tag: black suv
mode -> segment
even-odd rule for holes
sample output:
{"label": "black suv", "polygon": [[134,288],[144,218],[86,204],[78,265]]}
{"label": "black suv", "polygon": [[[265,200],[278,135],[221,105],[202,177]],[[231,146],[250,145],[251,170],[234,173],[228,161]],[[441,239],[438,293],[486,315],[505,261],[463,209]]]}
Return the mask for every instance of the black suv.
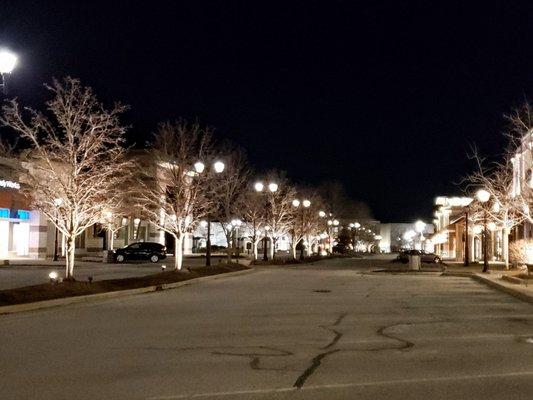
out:
{"label": "black suv", "polygon": [[115,261],[121,263],[127,260],[149,260],[154,263],[166,258],[166,246],[153,242],[136,242],[122,248],[115,250],[114,257]]}

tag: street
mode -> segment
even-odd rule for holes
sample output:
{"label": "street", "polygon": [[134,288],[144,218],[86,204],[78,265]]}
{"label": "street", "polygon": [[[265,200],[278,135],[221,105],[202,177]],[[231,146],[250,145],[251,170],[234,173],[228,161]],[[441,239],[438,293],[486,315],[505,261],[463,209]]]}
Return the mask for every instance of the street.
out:
{"label": "street", "polygon": [[402,399],[526,399],[533,393],[533,323],[532,306],[466,278],[443,277],[436,273],[407,274],[369,273],[371,266],[367,260],[340,259],[302,266],[258,268],[251,273],[166,291],[118,299],[0,317],[0,391],[2,399]]}

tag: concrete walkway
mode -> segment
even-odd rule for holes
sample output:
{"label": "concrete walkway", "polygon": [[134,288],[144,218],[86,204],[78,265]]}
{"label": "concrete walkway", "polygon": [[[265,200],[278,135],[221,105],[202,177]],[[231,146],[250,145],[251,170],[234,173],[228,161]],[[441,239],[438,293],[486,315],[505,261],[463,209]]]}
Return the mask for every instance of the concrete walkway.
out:
{"label": "concrete walkway", "polygon": [[261,268],[249,274],[167,291],[96,303],[0,317],[0,388],[3,399],[273,399],[527,399],[533,392],[533,306],[467,278],[440,276],[436,274],[360,274],[370,268],[357,260],[335,260],[297,268]]}

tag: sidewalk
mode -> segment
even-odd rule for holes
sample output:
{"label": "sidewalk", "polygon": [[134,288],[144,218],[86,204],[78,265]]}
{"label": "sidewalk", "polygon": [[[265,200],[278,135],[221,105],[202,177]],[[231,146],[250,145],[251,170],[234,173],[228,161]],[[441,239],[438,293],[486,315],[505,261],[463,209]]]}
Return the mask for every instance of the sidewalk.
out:
{"label": "sidewalk", "polygon": [[480,273],[475,273],[471,277],[477,281],[485,284],[529,303],[533,304],[533,282],[530,282],[527,286],[525,280],[516,278],[506,279],[505,274],[497,273],[488,274]]}

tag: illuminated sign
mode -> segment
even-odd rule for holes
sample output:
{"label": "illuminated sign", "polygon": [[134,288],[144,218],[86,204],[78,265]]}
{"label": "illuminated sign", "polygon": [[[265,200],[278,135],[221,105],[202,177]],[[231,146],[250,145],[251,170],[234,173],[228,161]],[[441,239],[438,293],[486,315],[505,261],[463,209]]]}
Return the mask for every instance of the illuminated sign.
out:
{"label": "illuminated sign", "polygon": [[9,180],[0,179],[0,186],[1,188],[20,189],[20,185],[18,182],[14,182]]}

